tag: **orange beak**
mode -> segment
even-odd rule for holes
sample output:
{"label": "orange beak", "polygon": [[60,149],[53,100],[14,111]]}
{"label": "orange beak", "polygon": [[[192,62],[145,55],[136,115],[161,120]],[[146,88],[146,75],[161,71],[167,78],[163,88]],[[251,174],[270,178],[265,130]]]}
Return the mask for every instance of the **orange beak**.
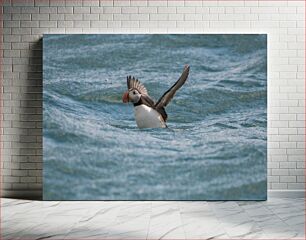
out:
{"label": "orange beak", "polygon": [[129,94],[127,90],[123,95],[122,97],[122,101],[125,103],[129,102]]}

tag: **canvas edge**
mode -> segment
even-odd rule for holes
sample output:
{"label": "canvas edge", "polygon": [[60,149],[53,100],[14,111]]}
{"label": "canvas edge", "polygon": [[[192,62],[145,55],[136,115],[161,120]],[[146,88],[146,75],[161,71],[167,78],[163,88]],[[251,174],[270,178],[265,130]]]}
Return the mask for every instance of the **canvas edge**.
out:
{"label": "canvas edge", "polygon": [[[15,191],[9,190],[2,190],[1,197],[4,198],[26,199],[31,200],[43,200],[42,195],[42,190],[14,190]],[[268,190],[267,199],[268,200],[271,198],[305,198],[305,190]]]}

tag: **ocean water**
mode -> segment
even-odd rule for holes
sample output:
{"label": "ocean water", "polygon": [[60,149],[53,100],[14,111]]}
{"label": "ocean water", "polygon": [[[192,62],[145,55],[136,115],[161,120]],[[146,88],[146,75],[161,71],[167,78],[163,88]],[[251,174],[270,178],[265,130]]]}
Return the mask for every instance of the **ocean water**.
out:
{"label": "ocean water", "polygon": [[[102,35],[43,35],[43,152],[44,156],[43,177],[43,199],[48,200],[266,200],[267,126],[267,35],[224,35],[220,34],[204,35]],[[139,79],[147,88],[151,97],[156,100],[179,78],[185,64],[190,64],[190,73],[187,82],[177,93],[166,109],[168,116],[167,129],[137,129],[132,104],[122,104],[122,93],[127,90],[126,75],[132,75]]]}

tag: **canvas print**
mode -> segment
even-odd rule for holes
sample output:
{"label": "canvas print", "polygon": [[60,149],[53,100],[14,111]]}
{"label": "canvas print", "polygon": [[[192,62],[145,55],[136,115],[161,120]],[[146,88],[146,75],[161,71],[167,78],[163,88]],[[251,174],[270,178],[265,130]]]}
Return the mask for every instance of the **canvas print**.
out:
{"label": "canvas print", "polygon": [[48,34],[43,36],[43,200],[265,200],[267,195],[267,34],[87,34],[72,35],[66,34]]}

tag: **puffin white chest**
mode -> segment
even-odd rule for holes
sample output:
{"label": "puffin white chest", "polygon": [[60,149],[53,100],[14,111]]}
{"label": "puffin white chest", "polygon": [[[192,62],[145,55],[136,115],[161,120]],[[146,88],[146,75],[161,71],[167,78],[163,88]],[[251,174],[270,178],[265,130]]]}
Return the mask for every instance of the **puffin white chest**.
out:
{"label": "puffin white chest", "polygon": [[136,122],[138,127],[141,128],[164,128],[167,126],[166,125],[161,115],[154,109],[143,104],[135,107],[134,106],[134,110]]}

